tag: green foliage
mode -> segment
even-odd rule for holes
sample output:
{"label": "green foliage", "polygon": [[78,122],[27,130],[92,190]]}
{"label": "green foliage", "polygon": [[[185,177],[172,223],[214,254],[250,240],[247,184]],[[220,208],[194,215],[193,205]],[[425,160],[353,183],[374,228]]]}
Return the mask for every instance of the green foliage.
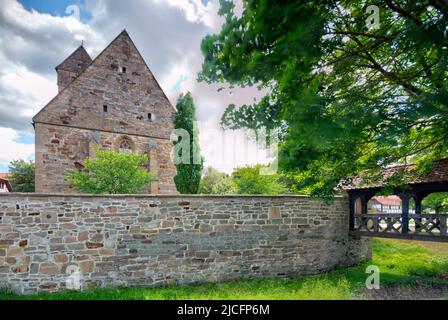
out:
{"label": "green foliage", "polygon": [[251,166],[239,167],[234,170],[231,176],[208,167],[202,179],[200,189],[200,193],[205,194],[285,194],[290,193],[288,184],[289,180],[285,176],[276,174],[270,175],[264,175],[260,174],[260,170],[267,167],[260,165]]}
{"label": "green foliage", "polygon": [[27,162],[21,159],[12,161],[9,165],[9,174],[10,174],[8,178],[12,186],[14,192],[35,192],[35,163],[32,161]]}
{"label": "green foliage", "polygon": [[422,205],[424,209],[428,208],[434,210],[436,214],[437,213],[446,213],[448,210],[448,192],[443,192],[439,193],[433,193],[424,198],[422,202]]}
{"label": "green foliage", "polygon": [[236,194],[236,188],[234,183],[232,179],[228,174],[220,172],[211,167],[208,167],[204,175],[201,180],[199,191],[199,193],[204,194]]}
{"label": "green foliage", "polygon": [[285,194],[290,192],[285,185],[280,181],[280,176],[276,174],[270,175],[264,175],[260,174],[260,170],[264,167],[260,165],[251,166],[241,167],[236,168],[232,174],[232,178],[236,187],[236,194]]}
{"label": "green foliage", "polygon": [[[365,290],[365,282],[367,275],[365,271],[367,266],[373,264],[379,267],[381,271],[381,287],[387,289],[383,292],[383,298],[396,299],[404,299],[409,298],[405,294],[411,290],[419,293],[419,298],[425,298],[424,293],[418,289],[434,286],[437,291],[443,292],[447,285],[448,249],[447,244],[414,243],[385,239],[375,239],[373,249],[373,259],[354,267],[345,268],[338,268],[322,275],[302,277],[294,279],[268,278],[244,280],[240,279],[226,282],[191,285],[171,285],[154,288],[105,288],[82,291],[70,291],[50,294],[46,293],[35,295],[15,295],[8,291],[0,291],[0,300],[14,299],[73,300],[157,300],[175,299],[184,300],[236,299],[249,300],[279,299],[283,300],[288,299],[320,300],[325,299],[357,299],[370,298],[370,290]],[[397,294],[393,296],[387,296],[388,291],[394,292],[390,289],[396,289]]]}
{"label": "green foliage", "polygon": [[[200,154],[200,149],[198,137],[198,130],[195,123],[195,109],[192,97],[189,91],[187,94],[180,96],[177,102],[176,107],[177,110],[174,117],[174,125],[175,129],[183,129],[188,132],[190,139],[190,147],[189,162],[176,164],[176,175],[174,179],[175,184],[178,191],[183,194],[198,194],[203,166],[203,159]],[[177,156],[182,157],[182,155],[185,150],[180,149]],[[176,144],[181,142],[183,138],[179,137],[180,138],[173,143]]]}
{"label": "green foliage", "polygon": [[66,178],[76,190],[87,193],[94,194],[126,194],[143,193],[150,184],[152,180],[150,173],[144,168],[147,165],[148,159],[146,155],[142,155],[131,152],[126,152],[120,153],[112,151],[106,151],[96,150],[95,158],[91,159],[87,158],[84,162],[84,169],[80,171],[73,171],[68,174]]}
{"label": "green foliage", "polygon": [[[434,160],[448,156],[448,41],[448,7],[440,1],[372,1],[367,5],[378,5],[380,12],[380,29],[366,30],[366,20],[372,13],[366,13],[366,1],[293,1],[285,3],[273,0],[243,1],[244,9],[240,18],[234,15],[232,1],[221,0],[220,14],[226,19],[220,33],[206,36],[200,45],[205,59],[199,79],[210,83],[217,82],[243,86],[252,85],[268,89],[268,93],[261,101],[238,108],[231,104],[222,116],[222,126],[230,128],[282,128],[279,163],[281,169],[295,174],[297,189],[306,191],[316,196],[331,197],[341,179],[362,172],[366,176],[379,177],[380,168],[413,160],[418,164],[417,172],[424,173]],[[396,177],[391,177],[390,183],[400,183]]]}

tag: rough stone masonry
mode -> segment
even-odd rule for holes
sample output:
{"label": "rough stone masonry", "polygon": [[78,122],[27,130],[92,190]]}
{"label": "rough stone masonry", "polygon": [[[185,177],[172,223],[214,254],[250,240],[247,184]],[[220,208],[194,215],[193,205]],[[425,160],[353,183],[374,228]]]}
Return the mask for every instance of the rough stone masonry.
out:
{"label": "rough stone masonry", "polygon": [[353,239],[348,234],[348,201],[346,197],[335,198],[332,204],[326,204],[320,200],[302,196],[204,196],[140,195],[122,196],[35,194],[0,194],[0,286],[10,286],[15,292],[27,294],[43,291],[66,290],[70,271],[79,270],[81,288],[120,286],[150,286],[166,284],[177,284],[270,276],[296,276],[320,273],[339,265],[348,266],[371,257],[371,239]]}

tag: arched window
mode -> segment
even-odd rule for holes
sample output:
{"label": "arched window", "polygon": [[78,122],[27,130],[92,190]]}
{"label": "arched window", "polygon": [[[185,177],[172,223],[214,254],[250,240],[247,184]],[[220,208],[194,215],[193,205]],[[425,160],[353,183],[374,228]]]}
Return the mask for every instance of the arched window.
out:
{"label": "arched window", "polygon": [[121,141],[119,147],[119,152],[122,153],[127,152],[131,152],[132,150],[132,146],[129,140],[125,139]]}

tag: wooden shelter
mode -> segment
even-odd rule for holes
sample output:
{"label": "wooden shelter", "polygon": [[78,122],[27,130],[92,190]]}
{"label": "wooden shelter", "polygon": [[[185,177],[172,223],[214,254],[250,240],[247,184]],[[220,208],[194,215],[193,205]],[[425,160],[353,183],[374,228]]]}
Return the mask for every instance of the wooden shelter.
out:
{"label": "wooden shelter", "polygon": [[[435,241],[448,241],[447,228],[447,214],[434,214],[422,213],[422,200],[431,193],[440,192],[448,192],[448,158],[434,162],[430,171],[424,175],[416,175],[412,170],[415,165],[396,166],[384,169],[382,173],[383,181],[399,172],[410,177],[406,186],[394,189],[393,194],[401,198],[401,213],[386,213],[372,214],[368,213],[368,201],[377,194],[384,189],[382,182],[366,183],[361,175],[354,178],[351,184],[343,187],[349,195],[350,207],[350,232],[363,236],[403,238]],[[409,214],[409,205],[412,198],[415,203],[415,214]]]}

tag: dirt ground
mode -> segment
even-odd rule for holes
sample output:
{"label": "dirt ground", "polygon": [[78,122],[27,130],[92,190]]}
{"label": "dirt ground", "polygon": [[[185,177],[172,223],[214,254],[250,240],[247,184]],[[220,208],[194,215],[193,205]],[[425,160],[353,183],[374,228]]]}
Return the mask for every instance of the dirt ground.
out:
{"label": "dirt ground", "polygon": [[413,285],[412,287],[402,286],[381,286],[379,290],[370,290],[366,289],[363,294],[364,299],[375,300],[427,300],[448,299],[448,286],[439,286],[417,285]]}

